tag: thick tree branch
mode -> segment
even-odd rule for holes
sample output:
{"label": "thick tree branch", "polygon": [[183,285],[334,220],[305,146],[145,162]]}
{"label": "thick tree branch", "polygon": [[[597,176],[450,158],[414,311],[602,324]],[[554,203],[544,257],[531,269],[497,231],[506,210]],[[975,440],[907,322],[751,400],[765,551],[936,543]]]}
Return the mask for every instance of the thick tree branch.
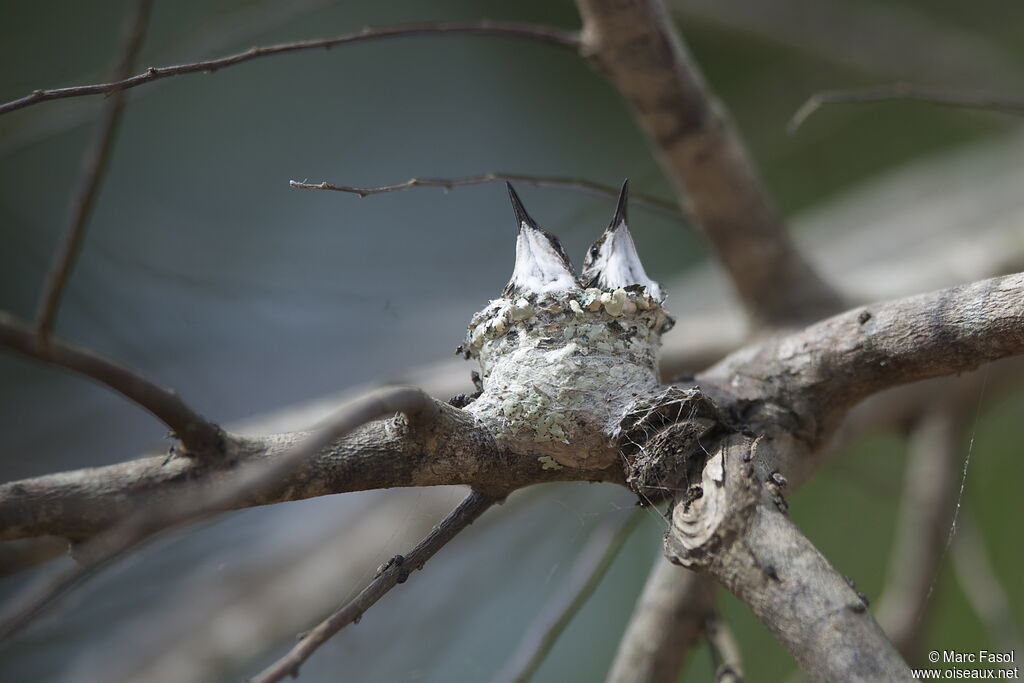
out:
{"label": "thick tree branch", "polygon": [[708,617],[714,610],[716,585],[709,576],[695,572],[684,571],[668,562],[663,555],[659,554],[634,609],[607,677],[606,683],[675,683],[678,679],[688,652],[696,643]]}
{"label": "thick tree branch", "polygon": [[[109,526],[75,547],[79,566],[50,579],[22,596],[0,618],[0,640],[10,637],[50,606],[62,595],[108,563],[155,534],[172,527],[205,518],[214,513],[241,506],[253,496],[270,496],[288,486],[288,475],[338,440],[365,423],[399,412],[405,414],[408,427],[423,441],[443,440],[440,406],[418,389],[409,386],[377,391],[339,410],[326,426],[298,441],[291,439],[280,457],[269,459],[251,459],[239,466],[235,463],[229,476],[219,479],[207,477],[197,482],[178,479],[160,491],[129,500],[129,507],[117,510],[124,516],[107,520]],[[39,500],[32,506],[17,499],[32,481],[4,485],[3,506],[15,518],[25,512],[33,518],[38,514],[30,508],[48,507]],[[63,490],[74,489],[81,474],[89,475],[88,471],[53,476],[65,479]],[[63,504],[48,506],[51,516],[65,517],[68,511]],[[227,455],[229,462],[234,460],[239,441],[232,438]],[[123,494],[114,492],[113,501],[123,502]],[[11,528],[4,519],[4,534]]]}
{"label": "thick tree branch", "polygon": [[300,667],[320,646],[344,627],[359,620],[365,611],[398,584],[405,582],[412,571],[422,569],[425,563],[460,532],[470,525],[482,514],[500,500],[475,490],[406,556],[397,556],[384,566],[372,582],[352,600],[312,630],[302,636],[298,644],[284,657],[252,679],[252,683],[273,683],[289,676],[296,677]]}
{"label": "thick tree branch", "polygon": [[[99,128],[91,148],[84,158],[79,190],[73,200],[70,220],[43,288],[36,317],[37,333],[42,338],[48,337],[54,325],[62,295],[79,253],[87,225],[110,160],[125,103],[125,93],[115,89],[105,104]],[[113,80],[118,81],[128,76],[134,68],[149,18],[152,0],[138,0],[129,19],[118,59],[112,73]]]}
{"label": "thick tree branch", "polygon": [[[488,476],[496,476],[499,459],[492,438],[460,410],[431,401],[433,416],[429,436],[412,428],[406,419],[394,419],[367,424],[344,439],[318,447],[307,456],[296,457],[297,445],[312,443],[309,431],[254,438],[227,436],[227,451],[223,457],[208,459],[157,456],[101,467],[46,475],[0,485],[0,538],[5,540],[43,535],[61,536],[79,541],[89,539],[127,517],[143,505],[161,510],[181,499],[183,489],[201,489],[209,495],[205,508],[211,511],[262,505],[341,492],[400,486],[476,483],[486,487]],[[370,411],[358,411],[356,425],[399,411],[395,403],[379,404],[381,391],[353,404],[370,407]],[[267,471],[260,482],[245,485],[245,491],[229,496],[224,493],[241,472]],[[185,510],[201,507],[193,499]],[[409,389],[413,401],[420,393]],[[327,435],[316,435],[322,445]],[[498,487],[498,479],[491,481],[491,488]]]}
{"label": "thick tree branch", "polygon": [[621,513],[612,517],[595,530],[575,562],[566,581],[533,622],[528,627],[517,648],[506,665],[493,680],[494,683],[528,683],[555,645],[556,641],[597,587],[635,528],[648,512],[641,507],[626,513]]}
{"label": "thick tree branch", "polygon": [[788,335],[780,335],[741,349],[697,377],[703,384],[727,387],[732,400],[745,401],[767,421],[784,419],[778,412],[784,406],[794,436],[815,447],[821,444],[853,404],[884,389],[920,380],[965,372],[991,361],[1024,353],[1024,272],[854,309]]}
{"label": "thick tree branch", "polygon": [[219,58],[165,67],[151,67],[144,72],[130,77],[106,83],[34,91],[23,97],[0,105],[0,114],[24,108],[44,101],[103,94],[130,89],[149,82],[177,75],[201,72],[211,72],[263,57],[314,49],[326,49],[341,45],[404,36],[447,34],[493,35],[524,38],[576,50],[579,43],[576,33],[547,26],[512,22],[479,21],[475,22],[420,23],[374,28],[366,28],[358,32],[343,34],[330,38],[306,40],[252,48],[243,52]]}
{"label": "thick tree branch", "polygon": [[973,91],[958,91],[945,88],[908,84],[894,84],[868,88],[824,91],[813,94],[800,106],[786,126],[787,133],[795,133],[806,120],[824,105],[840,103],[873,103],[910,100],[955,107],[999,112],[1014,115],[1024,115],[1024,98],[1008,96],[1000,93]]}
{"label": "thick tree branch", "polygon": [[682,196],[687,196],[696,223],[708,237],[750,317],[758,323],[777,325],[812,320],[842,308],[839,296],[816,274],[795,247],[727,115],[711,95],[659,0],[577,0],[584,24],[580,50],[615,85],[632,110],[666,172]]}
{"label": "thick tree branch", "polygon": [[963,410],[955,401],[939,399],[936,405],[925,413],[913,428],[908,448],[904,490],[900,503],[900,512],[884,591],[878,602],[876,612],[878,621],[894,644],[908,661],[918,661],[927,625],[927,615],[932,604],[931,598],[948,541],[956,505],[958,465],[963,461]]}
{"label": "thick tree branch", "polygon": [[[223,458],[203,459],[157,456],[101,467],[46,475],[0,485],[0,540],[52,535],[82,540],[92,537],[132,513],[139,504],[159,507],[174,504],[187,484],[216,494],[237,477],[238,470],[266,467],[273,475],[233,496],[218,496],[205,507],[221,510],[256,506],[345,492],[383,488],[465,484],[497,495],[538,482],[576,480],[621,480],[621,472],[547,467],[535,458],[514,456],[499,449],[487,428],[465,412],[445,404],[431,400],[429,429],[417,429],[401,417],[362,426],[346,437],[297,459],[291,453],[296,445],[309,437],[308,431],[258,437],[228,436],[227,452]],[[380,410],[377,416],[399,412],[394,404]]]}
{"label": "thick tree branch", "polygon": [[708,573],[743,601],[789,651],[813,681],[911,681],[910,670],[870,614],[859,596],[786,516],[776,498],[769,496],[758,465],[765,457],[759,450],[772,447],[771,443],[730,436],[703,468],[702,496],[686,504],[677,502],[672,513],[672,525],[666,536],[666,550],[671,560]]}
{"label": "thick tree branch", "polygon": [[51,338],[41,339],[32,328],[0,310],[0,345],[36,360],[75,371],[108,387],[145,409],[170,428],[188,452],[200,455],[217,452],[223,447],[223,434],[219,428],[196,413],[173,391],[159,386],[119,363],[98,353]]}
{"label": "thick tree branch", "polygon": [[[605,198],[616,201],[620,189],[581,178],[556,177],[501,173],[500,172],[460,178],[413,178],[401,183],[376,187],[360,187],[337,185],[325,182],[314,183],[290,181],[290,186],[298,189],[329,190],[356,194],[361,198],[372,195],[393,192],[416,187],[438,187],[448,191],[458,187],[495,182],[512,182],[539,187],[558,187],[570,189],[587,195]],[[681,222],[687,222],[685,217],[674,202],[638,193],[630,193],[630,205]]]}

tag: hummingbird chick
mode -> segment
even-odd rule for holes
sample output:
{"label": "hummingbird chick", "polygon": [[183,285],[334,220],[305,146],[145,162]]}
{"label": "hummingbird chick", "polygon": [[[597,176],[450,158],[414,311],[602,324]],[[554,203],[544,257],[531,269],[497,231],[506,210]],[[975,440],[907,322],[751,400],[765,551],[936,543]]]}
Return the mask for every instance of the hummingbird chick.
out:
{"label": "hummingbird chick", "polygon": [[665,296],[660,285],[648,277],[641,262],[627,224],[628,178],[622,185],[615,213],[609,226],[601,236],[589,249],[585,258],[581,278],[584,287],[596,287],[608,290],[613,290],[633,285],[641,285],[659,302],[663,301]]}
{"label": "hummingbird chick", "polygon": [[568,291],[579,288],[574,270],[557,237],[540,228],[534,220],[529,216],[516,192],[510,183],[506,183],[517,221],[516,261],[512,276],[503,292],[503,296],[510,296],[515,293],[528,294],[545,294]]}

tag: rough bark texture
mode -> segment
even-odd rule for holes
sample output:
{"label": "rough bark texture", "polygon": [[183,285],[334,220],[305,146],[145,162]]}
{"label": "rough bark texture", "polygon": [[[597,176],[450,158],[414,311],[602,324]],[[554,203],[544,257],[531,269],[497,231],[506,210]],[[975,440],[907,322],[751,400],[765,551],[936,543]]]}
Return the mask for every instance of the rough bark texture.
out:
{"label": "rough bark texture", "polygon": [[718,580],[751,608],[793,656],[811,679],[818,681],[913,681],[908,668],[856,593],[813,546],[780,511],[767,505],[758,505],[742,540],[722,550],[710,570]]}
{"label": "rough bark texture", "polygon": [[883,303],[859,307],[790,334],[777,335],[736,352],[697,377],[703,386],[725,388],[729,396],[718,400],[742,405],[745,419],[756,431],[775,432],[783,429],[814,448],[827,439],[853,404],[882,390],[910,382],[968,371],[997,359],[1024,353],[1024,274],[1018,273]]}
{"label": "rough bark texture", "polygon": [[[416,433],[402,416],[369,424],[316,455],[275,483],[249,492],[232,507],[249,507],[352,491],[403,486],[428,486],[446,484],[467,484],[482,490],[506,492],[533,483],[565,480],[614,479],[617,473],[546,468],[535,458],[520,457],[498,450],[489,431],[463,411],[440,403],[440,418],[425,435]],[[201,482],[204,488],[215,489],[224,485],[244,465],[277,461],[310,435],[306,431],[255,438],[231,437],[231,453],[215,461],[185,457],[155,456],[109,466],[52,474],[0,486],[0,540],[52,535],[78,540],[89,538],[142,506],[154,508],[175,500],[186,486]]]}
{"label": "rough bark texture", "polygon": [[666,538],[666,549],[670,560],[707,572],[744,602],[781,642],[814,681],[912,681],[909,669],[868,611],[858,594],[786,517],[778,495],[773,496],[754,460],[760,459],[756,442],[740,437],[729,438],[709,461],[705,471],[703,497],[688,503],[677,502]]}

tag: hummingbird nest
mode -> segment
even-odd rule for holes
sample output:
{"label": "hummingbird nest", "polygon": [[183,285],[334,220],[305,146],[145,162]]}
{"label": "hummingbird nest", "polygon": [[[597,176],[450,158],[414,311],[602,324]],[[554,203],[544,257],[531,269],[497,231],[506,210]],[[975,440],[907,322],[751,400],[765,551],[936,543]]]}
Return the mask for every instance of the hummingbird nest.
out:
{"label": "hummingbird nest", "polygon": [[658,377],[658,352],[662,336],[674,323],[662,306],[663,289],[645,274],[626,224],[627,188],[624,184],[614,219],[599,240],[588,250],[582,274],[577,275],[557,238],[540,228],[526,212],[514,190],[508,187],[518,221],[516,263],[512,278],[500,296],[473,317],[460,353],[479,362],[482,390],[478,398],[465,408],[490,426],[497,440],[514,454],[536,458],[543,468],[622,468],[630,485],[643,497],[650,498],[656,488],[674,485],[674,474],[662,470],[680,465],[684,457],[667,458],[665,466],[653,467],[664,449],[690,452],[712,425],[710,401],[678,389],[663,390]]}

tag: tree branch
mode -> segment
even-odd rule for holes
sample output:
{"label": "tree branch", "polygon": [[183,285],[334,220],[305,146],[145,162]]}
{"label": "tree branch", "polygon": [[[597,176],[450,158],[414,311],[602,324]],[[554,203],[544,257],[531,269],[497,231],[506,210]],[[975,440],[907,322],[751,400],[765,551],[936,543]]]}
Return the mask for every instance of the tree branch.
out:
{"label": "tree branch", "polygon": [[858,595],[785,515],[776,499],[768,495],[761,468],[754,464],[765,459],[758,451],[772,444],[741,437],[728,437],[705,466],[702,475],[702,496],[686,504],[677,503],[673,509],[672,524],[666,535],[666,550],[670,560],[709,573],[747,605],[789,651],[813,681],[912,681],[910,670],[869,613]]}
{"label": "tree branch", "polygon": [[[81,247],[87,225],[109,163],[119,127],[126,97],[122,90],[114,90],[105,104],[99,128],[91,148],[84,158],[79,190],[73,200],[70,219],[60,246],[43,287],[36,318],[37,334],[44,339],[50,335],[58,312],[61,298]],[[129,19],[117,62],[112,72],[113,81],[118,81],[128,76],[134,67],[150,15],[152,0],[138,0]]]}
{"label": "tree branch", "polygon": [[252,683],[273,683],[289,676],[296,677],[300,667],[320,646],[344,627],[359,620],[365,611],[399,583],[404,583],[412,571],[422,569],[425,563],[461,531],[470,525],[484,512],[500,500],[478,491],[474,490],[425,538],[406,556],[397,556],[387,563],[369,585],[352,600],[312,630],[302,636],[300,642],[284,657],[252,679]]}
{"label": "tree branch", "polygon": [[997,112],[1014,115],[1024,115],[1024,98],[1009,96],[998,93],[979,91],[957,91],[945,88],[908,84],[894,84],[867,88],[822,91],[811,95],[796,111],[786,126],[786,133],[794,134],[806,120],[824,105],[842,103],[874,103],[911,100],[932,104]]}
{"label": "tree branch", "polygon": [[[821,445],[853,404],[884,389],[920,380],[965,372],[997,359],[1024,353],[1024,272],[886,302],[859,307],[787,335],[780,335],[739,350],[697,377],[700,382],[727,388],[731,396],[749,402],[754,412],[763,411],[765,429],[776,430],[768,421],[786,419],[793,428],[793,435],[814,446]],[[783,405],[788,418],[777,411]]]}
{"label": "tree branch", "polygon": [[[302,438],[298,443],[292,438],[280,457],[236,462],[239,440],[231,439],[226,459],[228,475],[220,479],[206,477],[198,481],[172,479],[169,486],[129,499],[127,508],[123,492],[103,492],[118,504],[111,505],[124,516],[114,517],[100,506],[85,509],[95,515],[106,516],[109,526],[76,547],[76,557],[80,565],[29,591],[0,618],[0,642],[19,631],[67,591],[110,562],[155,534],[176,525],[200,520],[216,512],[237,507],[255,497],[280,495],[282,484],[287,488],[292,471],[363,424],[399,412],[406,415],[409,426],[419,439],[444,441],[438,405],[421,391],[410,386],[377,391],[339,410],[326,427]],[[39,497],[47,479],[55,478],[73,493],[93,471],[86,470],[80,473],[68,473],[42,477],[43,486],[31,490],[32,480],[5,485],[0,496],[5,513],[15,518],[26,515],[34,519],[39,517],[39,508],[49,509],[48,517],[67,518],[66,506]],[[21,528],[4,520],[3,532],[17,538]],[[37,501],[24,501],[26,494],[37,497]]]}
{"label": "tree branch", "polygon": [[840,297],[814,272],[793,243],[727,115],[710,94],[659,0],[576,0],[584,22],[580,50],[615,85],[632,110],[635,119],[648,136],[652,149],[681,196],[687,197],[696,223],[709,239],[750,317],[757,323],[776,325],[812,320],[842,308]]}
{"label": "tree branch", "polygon": [[710,577],[673,566],[659,553],[621,640],[605,683],[675,683],[678,679],[687,655],[703,630],[706,618],[713,613],[716,587]]}
{"label": "tree branch", "polygon": [[112,82],[35,91],[21,98],[0,105],[0,115],[50,100],[95,95],[130,89],[149,82],[177,75],[200,72],[212,72],[255,59],[281,54],[314,49],[327,49],[335,46],[402,36],[448,34],[496,35],[524,38],[576,50],[579,43],[576,33],[547,26],[513,22],[478,21],[474,22],[426,23],[405,24],[376,28],[366,28],[358,32],[342,34],[331,38],[306,40],[252,48],[243,52],[219,58],[165,67],[151,67],[142,73]]}
{"label": "tree branch", "polygon": [[219,452],[223,445],[223,434],[219,428],[196,413],[174,391],[159,386],[119,363],[98,353],[51,338],[42,339],[27,325],[0,310],[0,345],[39,361],[72,370],[105,385],[145,409],[170,428],[189,454],[199,455]]}
{"label": "tree branch", "polygon": [[554,646],[557,640],[579,610],[588,600],[636,527],[648,511],[642,508],[637,508],[627,513],[613,516],[595,530],[577,558],[566,581],[528,628],[520,640],[519,645],[505,666],[493,679],[495,683],[528,683]]}
{"label": "tree branch", "polygon": [[[582,178],[555,177],[500,173],[488,173],[482,175],[452,179],[444,178],[413,178],[401,183],[376,187],[360,187],[337,185],[325,182],[317,183],[290,181],[290,186],[297,189],[330,190],[355,194],[361,198],[371,195],[393,192],[415,187],[438,187],[448,191],[458,187],[496,182],[515,182],[536,187],[561,187],[574,190],[592,196],[616,200],[619,193],[619,189]],[[648,195],[630,193],[630,206],[640,208],[686,224],[686,218],[675,203]]]}
{"label": "tree branch", "polygon": [[[388,420],[368,424],[339,440],[330,440],[330,433],[299,432],[258,437],[227,436],[224,457],[204,459],[157,456],[101,467],[52,474],[0,485],[0,540],[48,535],[60,536],[79,541],[87,540],[135,514],[141,506],[189,514],[270,504],[343,492],[402,486],[465,484],[493,492],[528,480],[556,480],[567,475],[565,470],[543,470],[541,464],[525,459],[506,462],[488,431],[462,411],[428,398],[412,387],[373,392],[339,409],[336,419],[357,425],[418,406],[429,413],[430,432],[424,432],[405,420]],[[205,497],[181,502],[185,491]]]}

